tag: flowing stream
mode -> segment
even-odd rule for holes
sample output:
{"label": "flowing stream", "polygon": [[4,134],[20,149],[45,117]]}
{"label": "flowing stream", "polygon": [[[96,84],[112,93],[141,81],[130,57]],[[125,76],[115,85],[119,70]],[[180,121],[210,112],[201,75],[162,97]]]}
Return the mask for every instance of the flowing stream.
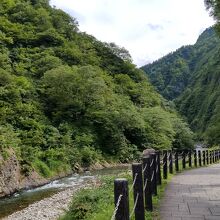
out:
{"label": "flowing stream", "polygon": [[0,218],[6,217],[7,216],[17,211],[21,210],[29,205],[42,199],[45,198],[49,197],[58,192],[68,188],[73,187],[78,188],[76,187],[83,184],[87,185],[86,184],[87,181],[97,177],[97,175],[108,175],[117,174],[124,171],[128,170],[128,167],[122,166],[123,167],[117,166],[119,167],[109,168],[105,168],[105,169],[88,172],[81,174],[74,174],[70,176],[57,180],[53,181],[50,183],[40,187],[34,189],[26,190],[22,191],[11,196],[6,198],[0,199]]}

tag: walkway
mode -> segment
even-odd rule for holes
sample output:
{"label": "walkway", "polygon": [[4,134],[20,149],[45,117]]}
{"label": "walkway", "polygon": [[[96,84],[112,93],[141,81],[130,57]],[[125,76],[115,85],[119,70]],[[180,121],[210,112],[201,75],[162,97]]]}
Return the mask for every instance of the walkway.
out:
{"label": "walkway", "polygon": [[214,164],[216,165],[189,170],[179,174],[173,177],[171,181],[166,188],[164,197],[161,202],[160,211],[161,220],[220,220],[220,164]]}

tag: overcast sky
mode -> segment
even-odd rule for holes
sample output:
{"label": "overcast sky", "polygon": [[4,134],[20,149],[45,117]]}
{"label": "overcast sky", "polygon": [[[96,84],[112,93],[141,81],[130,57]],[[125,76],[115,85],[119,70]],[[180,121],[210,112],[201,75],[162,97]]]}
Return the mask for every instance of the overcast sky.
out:
{"label": "overcast sky", "polygon": [[203,0],[51,0],[51,4],[66,11],[78,20],[79,24],[79,29],[88,33],[94,36],[98,39],[105,42],[114,42],[118,45],[127,49],[130,53],[132,55],[133,61],[136,65],[140,66],[153,61],[182,46],[195,43],[196,40],[202,31],[213,24],[213,20],[209,17],[208,13],[205,9]]}

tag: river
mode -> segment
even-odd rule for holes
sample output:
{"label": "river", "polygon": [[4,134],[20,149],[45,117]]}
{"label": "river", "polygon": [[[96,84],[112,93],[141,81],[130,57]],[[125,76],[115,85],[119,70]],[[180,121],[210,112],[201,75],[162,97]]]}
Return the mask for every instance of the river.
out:
{"label": "river", "polygon": [[34,189],[26,190],[22,191],[11,196],[6,198],[0,199],[0,218],[6,217],[7,216],[17,211],[21,210],[25,208],[29,205],[42,199],[45,198],[49,197],[60,191],[64,190],[71,187],[77,188],[77,186],[84,184],[89,180],[95,178],[100,175],[108,175],[117,174],[124,171],[128,170],[128,167],[123,166],[120,166],[112,168],[107,168],[99,170],[84,173],[79,175],[80,174],[74,174],[70,176],[57,180],[53,181],[50,183],[40,187]]}

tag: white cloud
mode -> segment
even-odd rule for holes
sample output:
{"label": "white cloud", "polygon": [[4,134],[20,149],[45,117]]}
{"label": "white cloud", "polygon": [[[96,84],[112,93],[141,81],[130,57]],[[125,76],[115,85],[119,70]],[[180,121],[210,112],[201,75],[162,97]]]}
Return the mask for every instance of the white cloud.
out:
{"label": "white cloud", "polygon": [[139,66],[159,58],[164,55],[184,45],[193,44],[196,40],[201,31],[210,26],[215,22],[208,15],[208,13],[205,9],[203,0],[79,0],[51,0],[51,4],[68,12],[79,21],[80,30],[95,36],[99,40],[107,42],[113,42],[128,49],[133,58],[135,64]]}

